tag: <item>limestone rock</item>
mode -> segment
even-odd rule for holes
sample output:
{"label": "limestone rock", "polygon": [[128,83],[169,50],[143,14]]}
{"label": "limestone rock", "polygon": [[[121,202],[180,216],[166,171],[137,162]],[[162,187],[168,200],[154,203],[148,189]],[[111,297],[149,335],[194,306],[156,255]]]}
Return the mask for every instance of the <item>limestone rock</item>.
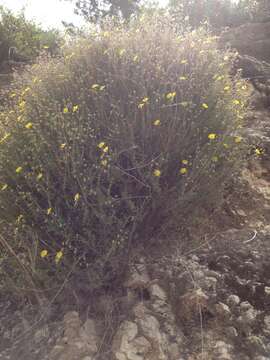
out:
{"label": "limestone rock", "polygon": [[129,321],[124,321],[120,326],[114,338],[112,347],[112,351],[114,356],[116,360],[143,360],[145,359],[144,355],[148,353],[151,348],[150,342],[145,338],[141,336],[137,336],[138,334],[138,327],[136,323]]}

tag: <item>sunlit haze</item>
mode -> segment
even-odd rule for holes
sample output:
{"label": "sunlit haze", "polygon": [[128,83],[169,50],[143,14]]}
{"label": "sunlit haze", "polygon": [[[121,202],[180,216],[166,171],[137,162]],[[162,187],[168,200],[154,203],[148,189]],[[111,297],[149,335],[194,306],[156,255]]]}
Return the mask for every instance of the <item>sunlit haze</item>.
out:
{"label": "sunlit haze", "polygon": [[[28,19],[31,19],[39,23],[44,27],[61,27],[63,21],[67,22],[71,22],[76,26],[83,25],[83,21],[82,17],[74,14],[74,4],[68,1],[60,0],[0,0],[0,4],[16,12],[22,10],[20,9],[25,8],[25,14]],[[167,2],[167,0],[159,0],[160,5],[165,5]]]}

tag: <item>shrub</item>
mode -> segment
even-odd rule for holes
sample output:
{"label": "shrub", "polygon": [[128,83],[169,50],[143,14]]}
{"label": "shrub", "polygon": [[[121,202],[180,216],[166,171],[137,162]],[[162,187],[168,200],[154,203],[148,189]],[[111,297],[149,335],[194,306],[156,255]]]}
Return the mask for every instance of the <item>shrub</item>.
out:
{"label": "shrub", "polygon": [[25,61],[35,59],[44,47],[51,54],[56,54],[62,41],[59,32],[55,30],[44,30],[34,23],[26,19],[23,12],[22,12],[17,15],[13,14],[11,11],[0,6],[0,66],[1,68],[1,63],[9,58],[9,50],[11,47],[15,47],[19,57]]}
{"label": "shrub", "polygon": [[6,253],[5,270],[14,283],[25,280],[25,271],[14,271],[20,263],[35,286],[43,286],[55,279],[61,281],[71,267],[75,275],[86,268],[91,288],[100,287],[125,269],[124,264],[132,247],[138,243],[143,243],[167,228],[168,224],[184,224],[202,205],[213,209],[221,204],[224,183],[240,169],[244,142],[237,134],[245,112],[248,89],[244,82],[229,75],[233,55],[218,50],[215,39],[203,29],[180,35],[165,21],[142,19],[127,28],[117,27],[95,34],[66,48],[62,57],[57,59],[43,60],[27,70],[10,91],[8,108],[1,114],[0,153],[0,238]]}

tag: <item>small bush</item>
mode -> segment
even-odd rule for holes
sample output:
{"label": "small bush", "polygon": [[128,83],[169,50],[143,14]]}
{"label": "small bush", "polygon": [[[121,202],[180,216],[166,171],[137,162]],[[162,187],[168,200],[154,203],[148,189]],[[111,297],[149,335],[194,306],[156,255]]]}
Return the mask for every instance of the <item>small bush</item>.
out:
{"label": "small bush", "polygon": [[55,54],[59,52],[59,47],[63,41],[62,40],[58,31],[54,30],[44,30],[33,22],[26,19],[24,13],[15,14],[2,6],[0,6],[0,69],[2,64],[2,63],[10,58],[9,49],[15,46],[16,50],[16,55],[18,59],[11,58],[10,60],[24,61],[28,60],[29,61],[34,60],[39,54],[44,49],[51,54]]}
{"label": "small bush", "polygon": [[204,29],[180,35],[164,21],[146,19],[132,25],[128,28],[112,28],[70,45],[59,59],[43,60],[27,70],[10,91],[8,109],[1,114],[0,153],[0,238],[6,254],[5,270],[13,284],[26,280],[39,287],[51,284],[53,278],[61,281],[71,267],[75,275],[83,268],[87,270],[92,288],[99,287],[124,270],[123,264],[131,247],[136,243],[143,243],[163,229],[170,223],[183,224],[199,206],[218,207],[222,201],[223,184],[240,169],[244,142],[237,134],[245,112],[248,89],[244,82],[229,76],[233,55],[218,50],[215,39]]}

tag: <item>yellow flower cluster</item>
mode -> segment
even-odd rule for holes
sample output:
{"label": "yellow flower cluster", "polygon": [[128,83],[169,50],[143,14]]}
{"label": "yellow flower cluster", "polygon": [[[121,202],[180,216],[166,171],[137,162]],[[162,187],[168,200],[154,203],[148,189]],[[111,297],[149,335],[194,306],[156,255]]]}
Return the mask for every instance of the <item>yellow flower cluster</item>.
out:
{"label": "yellow flower cluster", "polygon": [[138,106],[139,109],[142,109],[145,105],[149,103],[149,98],[148,97],[144,97],[141,101]]}
{"label": "yellow flower cluster", "polygon": [[6,133],[3,137],[4,138],[0,139],[0,144],[7,140],[11,135],[10,133]]}
{"label": "yellow flower cluster", "polygon": [[161,175],[161,171],[159,169],[155,169],[153,173],[155,177],[160,177]]}
{"label": "yellow flower cluster", "polygon": [[101,85],[96,83],[92,85],[91,89],[95,91],[103,91],[104,90],[106,86],[105,85]]}
{"label": "yellow flower cluster", "polygon": [[155,126],[159,126],[161,123],[162,122],[158,119],[154,121],[153,124]]}
{"label": "yellow flower cluster", "polygon": [[81,196],[79,193],[76,193],[74,197],[74,201],[76,205],[79,201]]}
{"label": "yellow flower cluster", "polygon": [[166,94],[166,99],[169,100],[173,100],[176,96],[176,92],[170,92]]}
{"label": "yellow flower cluster", "polygon": [[[57,252],[55,256],[55,263],[58,264],[62,258],[63,256],[64,255],[62,250],[61,250]],[[48,250],[44,249],[40,252],[40,257],[43,258],[47,257],[49,253],[48,254]]]}

